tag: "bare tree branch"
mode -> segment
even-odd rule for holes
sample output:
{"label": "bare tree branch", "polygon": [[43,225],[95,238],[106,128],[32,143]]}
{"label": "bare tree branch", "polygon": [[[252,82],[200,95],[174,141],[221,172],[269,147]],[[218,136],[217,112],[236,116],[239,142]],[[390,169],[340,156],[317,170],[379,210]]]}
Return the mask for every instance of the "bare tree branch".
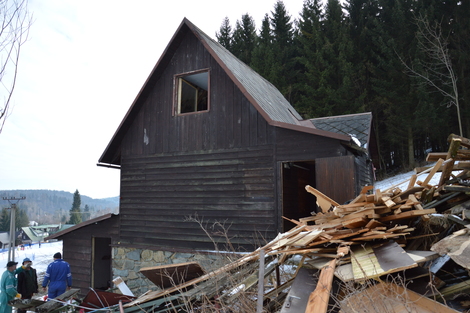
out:
{"label": "bare tree branch", "polygon": [[0,81],[1,94],[2,96],[0,107],[0,133],[1,133],[7,117],[8,117],[13,93],[15,89],[18,70],[19,59],[22,45],[27,41],[30,27],[32,23],[32,17],[27,8],[28,0],[0,0]]}
{"label": "bare tree branch", "polygon": [[447,38],[443,35],[441,25],[439,22],[432,23],[425,17],[420,15],[416,20],[416,24],[418,28],[416,37],[418,42],[418,47],[425,57],[414,64],[408,65],[403,58],[399,56],[400,60],[412,77],[416,77],[422,80],[424,84],[430,86],[450,100],[447,107],[456,106],[457,111],[460,135],[463,136],[460,113],[458,88],[457,87],[457,77],[452,66],[450,55],[448,48],[449,43]]}

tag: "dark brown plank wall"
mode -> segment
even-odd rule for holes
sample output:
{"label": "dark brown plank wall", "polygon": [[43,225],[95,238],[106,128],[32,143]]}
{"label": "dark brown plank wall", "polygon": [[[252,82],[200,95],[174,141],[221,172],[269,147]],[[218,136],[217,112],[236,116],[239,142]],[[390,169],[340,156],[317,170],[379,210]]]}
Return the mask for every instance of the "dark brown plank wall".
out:
{"label": "dark brown plank wall", "polygon": [[317,158],[339,156],[346,155],[348,151],[341,145],[339,140],[329,138],[301,132],[276,127],[276,137],[275,152],[277,161],[290,161],[313,160]]}
{"label": "dark brown plank wall", "polygon": [[[121,240],[124,244],[129,243],[159,247],[213,249],[212,242],[197,223],[184,221],[189,216],[196,216],[210,227],[215,221],[227,224],[232,244],[245,245],[252,241],[257,231],[264,237],[272,237],[276,229],[274,210],[275,205],[272,146],[266,145],[255,148],[211,151],[206,153],[182,153],[166,155],[140,156],[130,156],[123,159],[121,187]],[[215,235],[221,228],[208,229],[216,238],[225,244],[225,238]]]}
{"label": "dark brown plank wall", "polygon": [[329,197],[341,204],[349,200],[353,200],[358,194],[356,191],[357,184],[355,176],[355,164],[354,155],[347,155],[347,156],[324,158],[316,159],[316,185],[317,189],[324,193]]}
{"label": "dark brown plank wall", "polygon": [[[155,82],[154,89],[149,95],[126,135],[122,149],[122,155],[146,155],[175,152],[226,149],[262,145],[272,143],[272,137],[269,133],[268,124],[243,95],[233,82],[193,35],[188,33],[185,40],[181,43],[186,49],[179,49],[163,73],[161,78]],[[174,88],[174,74],[192,71],[200,69],[210,69],[210,111],[177,116],[173,112]],[[197,50],[203,56],[193,57]],[[144,143],[144,135],[149,139],[148,143]]]}
{"label": "dark brown plank wall", "polygon": [[[263,237],[272,237],[276,230],[275,211],[273,149],[273,130],[242,94],[233,82],[193,35],[188,33],[181,45],[148,96],[125,137],[122,147],[121,188],[121,239],[123,243],[180,248],[200,248],[214,249],[210,240],[197,224],[184,222],[185,217],[197,214],[202,219],[229,223],[233,243],[243,245],[252,240],[258,230]],[[187,72],[206,68],[210,69],[210,111],[206,112],[176,116],[173,112],[174,86],[174,74]],[[149,139],[147,144],[144,139],[145,135]],[[221,229],[211,231],[216,233]]]}

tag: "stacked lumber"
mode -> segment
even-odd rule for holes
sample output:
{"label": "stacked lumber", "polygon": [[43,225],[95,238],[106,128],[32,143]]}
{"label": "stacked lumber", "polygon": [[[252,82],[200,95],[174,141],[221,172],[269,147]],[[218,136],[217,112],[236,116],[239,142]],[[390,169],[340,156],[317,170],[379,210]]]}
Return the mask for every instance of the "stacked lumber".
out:
{"label": "stacked lumber", "polygon": [[[233,311],[240,311],[241,297],[248,292],[253,311],[282,312],[329,312],[339,308],[345,312],[358,312],[365,303],[362,298],[370,299],[366,305],[372,308],[375,302],[371,299],[391,298],[394,291],[420,307],[415,311],[430,312],[435,308],[447,312],[468,310],[470,283],[470,180],[470,152],[470,140],[452,134],[449,138],[449,151],[442,153],[433,153],[428,156],[429,161],[436,162],[434,166],[420,170],[406,181],[383,190],[374,189],[370,186],[365,187],[358,196],[347,204],[339,204],[311,186],[305,186],[306,191],[316,196],[319,209],[316,214],[297,220],[291,220],[293,228],[279,235],[267,244],[229,264],[209,273],[200,272],[196,277],[159,291],[149,292],[124,306],[127,313],[152,307],[153,311],[166,310],[169,304],[175,307],[183,305],[182,300],[191,302],[194,308],[201,304],[201,298],[210,299],[218,308],[226,307]],[[289,275],[279,275],[281,268],[295,263],[295,271]],[[409,307],[409,303],[399,305],[387,302],[393,313]],[[439,184],[431,185],[432,178],[440,172]],[[352,293],[351,286],[361,286]],[[424,297],[430,297],[425,300],[416,300]],[[158,267],[151,269],[161,272]]]}

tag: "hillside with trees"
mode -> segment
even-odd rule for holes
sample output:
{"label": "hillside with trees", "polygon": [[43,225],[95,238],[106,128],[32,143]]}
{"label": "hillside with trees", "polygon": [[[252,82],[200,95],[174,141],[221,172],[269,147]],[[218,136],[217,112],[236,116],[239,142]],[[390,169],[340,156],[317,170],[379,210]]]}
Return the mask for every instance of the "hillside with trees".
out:
{"label": "hillside with trees", "polygon": [[[8,201],[2,200],[4,198],[8,198],[15,197],[17,198],[25,196],[25,199],[17,202],[18,212],[23,212],[30,221],[34,221],[40,224],[61,223],[67,223],[71,218],[71,211],[73,207],[76,212],[77,208],[76,204],[78,200],[76,196],[77,192],[80,200],[79,206],[81,219],[83,221],[108,213],[117,213],[119,208],[119,197],[115,197],[102,199],[95,199],[79,194],[78,190],[74,193],[62,191],[46,190],[0,190],[0,208],[4,211],[8,211],[4,209],[10,207]],[[17,220],[22,215],[17,213]]]}
{"label": "hillside with trees", "polygon": [[232,53],[250,66],[278,88],[304,118],[311,118],[367,112],[373,112],[373,127],[377,136],[380,154],[379,177],[395,172],[412,168],[425,159],[428,151],[447,151],[447,139],[449,132],[467,136],[470,130],[470,72],[470,1],[406,0],[341,0],[305,0],[298,19],[293,19],[282,1],[277,1],[258,26],[248,12],[232,25],[228,18],[223,19],[220,29],[216,34],[217,40]]}

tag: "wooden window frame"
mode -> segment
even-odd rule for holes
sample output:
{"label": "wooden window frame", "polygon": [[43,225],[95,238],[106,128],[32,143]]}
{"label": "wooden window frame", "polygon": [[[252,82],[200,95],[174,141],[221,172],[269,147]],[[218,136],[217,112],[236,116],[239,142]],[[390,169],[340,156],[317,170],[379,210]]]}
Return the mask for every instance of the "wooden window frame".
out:
{"label": "wooden window frame", "polygon": [[[196,114],[208,112],[210,109],[210,69],[203,69],[195,71],[187,72],[175,75],[174,78],[174,92],[173,111],[175,116],[183,115]],[[190,87],[194,88],[195,98],[194,108],[188,110],[186,105],[186,109],[182,112],[182,105],[181,100],[184,86]],[[207,87],[202,85],[204,84],[199,85],[193,81],[190,81],[192,76],[196,76],[199,74],[204,74],[205,72],[207,75]],[[203,104],[202,108],[198,108],[198,97],[201,97],[200,92],[203,91],[202,97],[207,97],[205,104]]]}

